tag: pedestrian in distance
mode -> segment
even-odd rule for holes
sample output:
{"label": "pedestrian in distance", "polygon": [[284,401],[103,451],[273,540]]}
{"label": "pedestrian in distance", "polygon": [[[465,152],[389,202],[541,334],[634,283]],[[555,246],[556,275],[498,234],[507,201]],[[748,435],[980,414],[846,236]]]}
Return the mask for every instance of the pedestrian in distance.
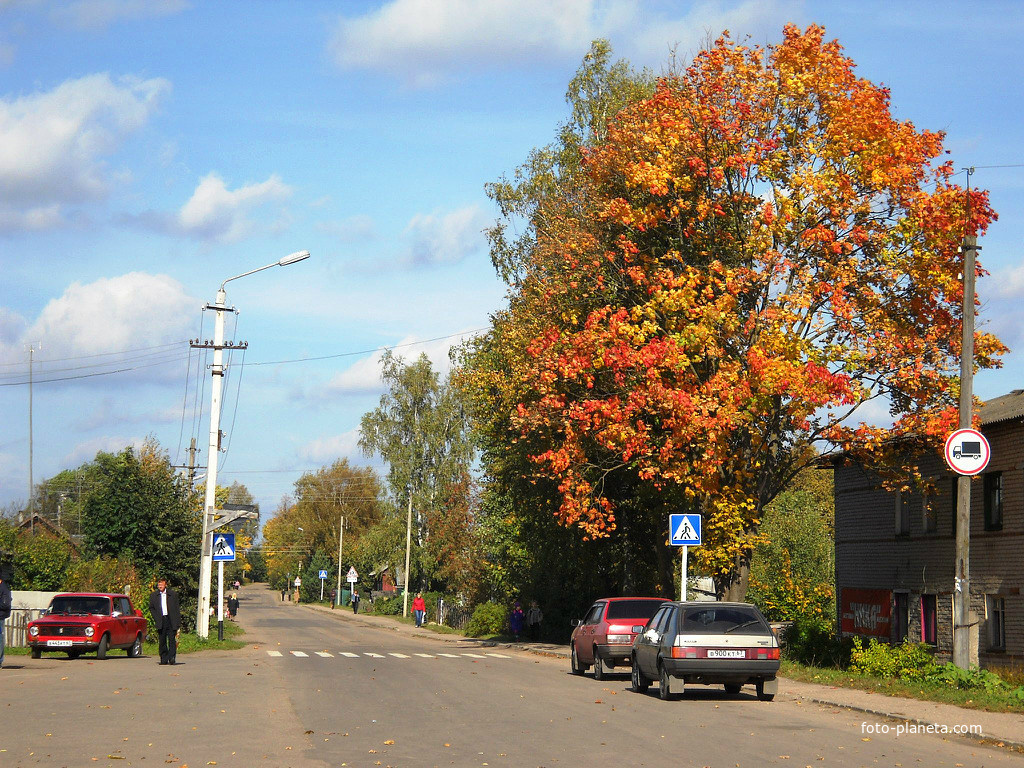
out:
{"label": "pedestrian in distance", "polygon": [[12,611],[12,595],[10,586],[4,577],[4,573],[0,571],[0,668],[2,668],[4,659],[5,651],[4,626]]}
{"label": "pedestrian in distance", "polygon": [[237,593],[233,593],[231,597],[228,600],[228,606],[229,618],[234,621],[235,619],[239,605],[239,602],[237,597]]}
{"label": "pedestrian in distance", "polygon": [[533,641],[539,640],[541,622],[543,621],[543,615],[537,603],[534,599],[530,604],[530,607],[526,614],[526,619],[527,635]]}
{"label": "pedestrian in distance", "polygon": [[417,593],[417,594],[413,601],[412,606],[414,614],[416,627],[421,627],[424,622],[426,611],[425,601],[421,593]]}
{"label": "pedestrian in distance", "polygon": [[351,597],[351,602],[354,614],[357,614],[359,606],[360,600],[360,595],[354,588]]}
{"label": "pedestrian in distance", "polygon": [[158,631],[160,661],[161,665],[174,665],[176,661],[177,640],[181,623],[178,593],[168,588],[166,577],[159,577],[157,584],[157,590],[150,595],[149,602],[150,611],[155,625]]}
{"label": "pedestrian in distance", "polygon": [[515,601],[510,617],[510,629],[515,642],[519,642],[521,636],[523,632],[524,622],[524,613],[519,601]]}

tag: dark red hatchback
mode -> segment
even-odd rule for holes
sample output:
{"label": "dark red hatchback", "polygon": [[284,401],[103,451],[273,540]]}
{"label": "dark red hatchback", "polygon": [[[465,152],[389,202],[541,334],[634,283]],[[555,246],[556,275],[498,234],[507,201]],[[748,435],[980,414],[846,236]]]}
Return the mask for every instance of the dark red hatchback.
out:
{"label": "dark red hatchback", "polygon": [[615,666],[630,666],[632,645],[637,634],[642,631],[648,621],[667,600],[660,598],[636,597],[612,597],[598,600],[592,605],[583,619],[579,621],[571,636],[571,672],[580,676],[593,665],[595,678],[601,680]]}

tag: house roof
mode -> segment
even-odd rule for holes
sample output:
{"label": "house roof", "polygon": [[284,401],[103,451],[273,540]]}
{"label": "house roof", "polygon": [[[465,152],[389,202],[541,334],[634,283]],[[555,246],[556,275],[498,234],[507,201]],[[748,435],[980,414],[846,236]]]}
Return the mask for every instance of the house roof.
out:
{"label": "house roof", "polygon": [[985,401],[979,411],[980,421],[982,425],[992,424],[1024,416],[1024,389],[1016,389],[1007,394]]}

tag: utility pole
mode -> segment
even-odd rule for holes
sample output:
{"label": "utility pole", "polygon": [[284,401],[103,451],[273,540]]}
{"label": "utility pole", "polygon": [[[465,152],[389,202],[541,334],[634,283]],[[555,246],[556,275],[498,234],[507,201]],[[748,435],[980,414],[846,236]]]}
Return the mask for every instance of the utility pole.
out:
{"label": "utility pole", "polygon": [[[957,488],[954,590],[953,662],[958,668],[969,669],[971,660],[971,648],[970,573],[969,569],[971,476],[960,475]],[[972,428],[975,307],[975,264],[978,248],[976,235],[967,235],[964,239],[962,250],[964,257],[963,271],[962,340],[960,373],[959,428]]]}
{"label": "utility pole", "polygon": [[30,521],[30,529],[34,534],[34,505],[33,492],[34,488],[33,467],[33,364],[34,352],[36,348],[41,349],[41,343],[36,344],[28,344],[27,348],[29,355],[28,421],[29,441],[28,472],[28,500],[27,509]]}
{"label": "utility pole", "polygon": [[342,593],[341,588],[342,560],[343,537],[344,523],[344,516],[341,516],[339,526],[339,545],[338,554],[337,577],[336,598],[335,596],[334,606],[340,606],[341,597]]}

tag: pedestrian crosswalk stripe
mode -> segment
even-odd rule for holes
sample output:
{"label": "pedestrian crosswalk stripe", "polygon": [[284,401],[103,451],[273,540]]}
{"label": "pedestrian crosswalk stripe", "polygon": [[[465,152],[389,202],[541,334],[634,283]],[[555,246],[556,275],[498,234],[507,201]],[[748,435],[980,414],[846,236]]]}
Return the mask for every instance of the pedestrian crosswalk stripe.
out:
{"label": "pedestrian crosswalk stripe", "polygon": [[479,654],[467,653],[463,653],[462,656],[464,656],[474,658],[487,658],[484,656]]}
{"label": "pedestrian crosswalk stripe", "polygon": [[416,653],[415,656],[423,658],[433,658],[435,657],[431,654],[420,653]]}
{"label": "pedestrian crosswalk stripe", "polygon": [[319,651],[315,653],[317,654],[315,655],[326,658],[332,658],[333,656],[330,652]]}
{"label": "pedestrian crosswalk stripe", "polygon": [[290,655],[297,658],[309,658],[312,654],[322,658],[333,658],[337,656],[353,659],[367,657],[375,659],[383,659],[390,657],[401,659],[410,659],[414,656],[418,658],[427,659],[439,657],[455,659],[459,658],[482,659],[492,658],[501,659],[511,659],[509,655],[493,652],[487,652],[483,654],[468,652],[458,653],[438,652],[433,654],[420,652],[409,654],[398,652],[387,652],[383,653],[369,652],[358,653],[347,651],[313,651],[289,650],[285,651],[267,650],[267,656],[279,658],[285,655]]}
{"label": "pedestrian crosswalk stripe", "polygon": [[301,651],[290,651],[291,654],[297,657],[308,657],[308,654],[305,653]]}
{"label": "pedestrian crosswalk stripe", "polygon": [[276,651],[272,650],[267,652],[269,656],[274,657],[280,657],[283,655],[280,651]]}
{"label": "pedestrian crosswalk stripe", "polygon": [[388,655],[399,658],[401,658],[405,659],[410,658],[409,656],[404,654],[391,652]]}
{"label": "pedestrian crosswalk stripe", "polygon": [[501,659],[510,658],[507,656],[502,654],[494,653],[487,653],[486,656],[497,658],[503,658]]}
{"label": "pedestrian crosswalk stripe", "polygon": [[438,656],[450,658],[458,658],[460,657],[456,654],[444,653],[439,653]]}
{"label": "pedestrian crosswalk stripe", "polygon": [[366,652],[365,655],[369,657],[376,658],[384,658],[384,656],[380,654],[370,652]]}
{"label": "pedestrian crosswalk stripe", "polygon": [[350,658],[358,658],[359,656],[358,654],[349,652],[340,652],[342,656],[344,656]]}

